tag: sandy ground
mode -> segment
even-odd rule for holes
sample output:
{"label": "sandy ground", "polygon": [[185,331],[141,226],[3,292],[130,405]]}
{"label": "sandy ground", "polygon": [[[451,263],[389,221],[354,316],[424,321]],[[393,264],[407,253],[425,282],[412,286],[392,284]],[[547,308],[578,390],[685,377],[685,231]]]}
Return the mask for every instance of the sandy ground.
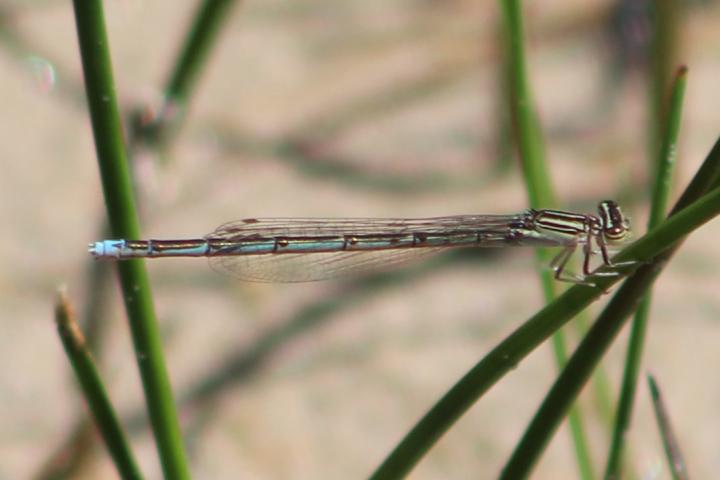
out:
{"label": "sandy ground", "polygon": [[[267,216],[415,216],[523,210],[527,202],[519,173],[495,174],[497,114],[497,50],[494,35],[497,12],[490,2],[341,1],[247,2],[233,12],[199,88],[181,135],[167,156],[144,155],[138,160],[145,235],[160,238],[203,235],[229,219]],[[367,475],[411,426],[463,373],[542,304],[531,251],[520,249],[479,262],[421,270],[388,288],[365,294],[334,282],[293,285],[245,284],[214,274],[202,260],[170,260],[148,263],[175,391],[184,399],[195,385],[227,369],[230,361],[316,303],[334,299],[342,304],[314,324],[273,345],[249,376],[227,382],[207,400],[182,408],[182,420],[195,478],[361,478]],[[0,374],[0,480],[32,476],[84,412],[51,320],[55,288],[64,283],[80,312],[86,300],[87,243],[97,239],[103,206],[82,84],[72,13],[69,2],[6,2],[0,83],[3,94],[0,201],[4,243],[0,253],[0,354],[6,366]],[[609,60],[595,16],[608,7],[604,2],[587,3],[583,9],[559,1],[528,4],[532,79],[548,135],[547,151],[562,206],[592,211],[595,201],[645,190],[644,86],[636,74],[612,85],[614,101],[602,95]],[[695,233],[658,281],[644,367],[658,376],[692,475],[710,479],[720,468],[720,437],[717,418],[720,384],[714,372],[720,358],[718,221]],[[543,345],[497,385],[435,447],[412,474],[412,478],[487,478],[496,475],[552,381],[555,372],[549,347]],[[155,101],[195,2],[106,2],[118,94],[124,111],[142,101]],[[720,126],[718,9],[708,5],[687,16],[682,59],[690,69],[678,170],[679,190],[714,143]],[[143,400],[123,311],[116,290],[106,314],[102,370],[118,410],[135,424]],[[639,389],[636,416],[630,436],[634,468],[642,478],[669,478],[645,386]],[[532,478],[574,478],[576,474],[567,428],[559,430]],[[303,166],[273,149],[274,142],[302,135],[321,162],[360,172],[350,178]],[[607,435],[588,390],[583,397],[593,455],[599,467],[607,450]],[[133,427],[133,446],[148,477],[159,478],[159,468],[148,428]],[[616,392],[624,353],[625,332],[604,365]],[[101,449],[84,471],[87,479],[114,471]],[[627,206],[639,231],[643,230],[646,200],[637,198]],[[605,116],[595,115],[602,104],[608,107]]]}

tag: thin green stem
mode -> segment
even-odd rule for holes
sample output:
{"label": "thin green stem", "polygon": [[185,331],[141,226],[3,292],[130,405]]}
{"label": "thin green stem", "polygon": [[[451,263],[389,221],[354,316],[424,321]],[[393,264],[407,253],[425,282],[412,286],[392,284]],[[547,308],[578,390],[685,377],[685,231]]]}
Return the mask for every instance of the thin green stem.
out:
{"label": "thin green stem", "polygon": [[675,434],[672,428],[669,415],[665,406],[662,395],[656,381],[652,375],[648,375],[647,379],[658,426],[660,430],[666,455],[673,480],[689,480],[689,474]]}
{"label": "thin green stem", "polygon": [[537,115],[535,111],[528,80],[524,49],[523,26],[521,11],[519,0],[502,0],[500,4],[502,9],[505,26],[507,51],[509,56],[507,64],[509,69],[511,110],[521,160],[523,164],[523,170],[526,180],[530,205],[538,208],[553,206],[555,202],[544,158],[544,150]]}
{"label": "thin green stem", "polygon": [[[502,0],[504,28],[506,33],[507,57],[503,64],[510,87],[509,97],[515,135],[518,145],[524,179],[531,207],[536,208],[546,208],[555,206],[555,199],[545,158],[544,145],[540,123],[534,105],[527,73],[524,49],[524,38],[521,6],[518,0]],[[590,480],[595,477],[592,467],[588,443],[579,408],[572,408],[568,419],[577,463],[581,478]],[[559,330],[553,336],[552,342],[556,364],[560,370],[567,363],[566,342],[563,332]],[[556,298],[555,283],[552,272],[543,268],[539,273],[546,304]],[[547,249],[537,249],[536,255],[539,265],[548,265],[551,256]]]}
{"label": "thin green stem", "polygon": [[649,15],[651,22],[651,41],[649,81],[649,122],[650,142],[649,157],[652,165],[657,157],[663,140],[662,135],[667,131],[666,120],[668,120],[667,109],[668,105],[666,101],[678,60],[678,41],[683,12],[686,7],[683,2],[679,2],[675,0],[656,0],[648,3]]}
{"label": "thin green stem", "polygon": [[[134,200],[116,98],[102,4],[100,0],[74,0],[74,9],[88,102],[96,149],[109,221],[113,235],[119,238],[140,238],[139,222]],[[142,261],[132,260],[118,264],[118,272],[151,421],[164,473],[166,478],[181,479],[189,477],[169,380],[162,351],[162,345],[155,315],[148,277]]]}
{"label": "thin green stem", "polygon": [[180,49],[164,87],[164,96],[163,101],[155,115],[149,118],[144,109],[137,110],[131,114],[130,129],[131,146],[147,144],[156,149],[166,147],[185,116],[188,104],[203,68],[207,65],[207,61],[221,29],[222,23],[229,18],[229,12],[235,0],[202,0],[193,16],[192,23]]}
{"label": "thin green stem", "polygon": [[[621,391],[618,403],[605,473],[605,479],[620,478],[625,435],[629,427],[637,386],[639,372],[645,340],[651,301],[650,289],[638,307],[632,326],[631,334],[629,339]],[[670,193],[673,173],[677,150],[677,145],[686,80],[687,69],[683,67],[678,70],[673,87],[666,124],[667,130],[663,138],[663,144],[660,151],[655,174],[655,182],[648,224],[649,231],[660,223],[665,214]]]}
{"label": "thin green stem", "polygon": [[229,9],[236,0],[203,0],[193,17],[193,24],[184,42],[165,87],[165,95],[168,102],[184,105],[191,94],[199,75],[207,60],[208,56],[220,30],[223,21],[229,19]]}
{"label": "thin green stem", "polygon": [[[686,228],[691,217],[709,215],[702,223],[707,221],[720,212],[720,140],[718,140],[710,154],[676,205],[669,218],[638,241],[623,251],[616,259],[622,263],[630,258],[645,262],[621,287],[578,347],[566,367],[549,392],[503,471],[503,478],[523,478],[527,476],[562,419],[597,364],[643,295],[679,246],[680,241],[691,231]],[[675,237],[667,243],[670,247],[654,254],[652,259],[641,256],[627,258],[624,254],[640,243],[654,238],[662,231]],[[713,189],[690,205],[686,206],[709,188]]]}
{"label": "thin green stem", "polygon": [[95,422],[121,478],[126,479],[140,479],[142,476],[134,458],[125,434],[119,423],[118,418],[113,408],[86,342],[73,316],[66,294],[62,290],[58,296],[55,309],[55,319],[59,335],[66,353],[81,386],[85,398],[94,418]]}
{"label": "thin green stem", "polygon": [[[602,291],[608,289],[618,281],[618,277],[598,277],[596,281],[599,288],[576,285],[566,291],[553,302],[544,307],[490,352],[444,395],[410,431],[372,475],[372,479],[394,479],[406,476],[438,439],[493,385],[550,335],[600,296]],[[720,188],[715,189],[688,207],[684,208],[712,185],[720,172],[720,138],[714,149],[678,202],[676,209],[683,209],[646,235],[627,247],[614,258],[619,262],[633,261],[647,262],[720,213]],[[644,265],[644,269],[660,267],[661,263]]]}
{"label": "thin green stem", "polygon": [[684,97],[687,81],[687,68],[683,66],[676,71],[671,92],[668,113],[663,123],[666,127],[662,140],[661,148],[657,159],[654,177],[655,181],[648,224],[648,229],[652,229],[661,222],[665,216],[671,190],[674,167],[677,156],[677,149]]}
{"label": "thin green stem", "polygon": [[[228,2],[205,2],[199,10],[200,14],[194,23],[165,88],[166,96],[161,115],[148,121],[144,112],[137,112],[131,119],[131,127],[128,132],[128,151],[132,152],[141,143],[153,143],[157,146],[167,146],[168,137],[166,133],[175,126],[177,121],[181,120],[182,109],[167,108],[171,105],[184,105],[191,94],[200,70],[204,64],[218,28],[219,19],[225,18]],[[100,262],[92,262],[88,269],[88,282],[92,287],[85,310],[83,325],[86,329],[86,338],[92,352],[96,352],[100,345],[102,328],[104,324],[100,322],[100,310],[105,306],[108,292],[107,287],[111,265]],[[71,443],[84,441],[80,434],[72,434],[53,455],[60,454],[67,457],[67,451],[74,455],[80,451],[72,447]],[[109,229],[104,226],[100,229],[104,232]],[[82,427],[78,425],[74,431],[79,431]],[[98,238],[108,238],[107,233]]]}

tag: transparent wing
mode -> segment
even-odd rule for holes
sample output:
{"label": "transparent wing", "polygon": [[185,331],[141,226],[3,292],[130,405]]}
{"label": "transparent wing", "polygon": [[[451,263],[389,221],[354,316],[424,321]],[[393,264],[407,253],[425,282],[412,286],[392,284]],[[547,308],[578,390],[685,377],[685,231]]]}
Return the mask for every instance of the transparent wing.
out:
{"label": "transparent wing", "polygon": [[[232,242],[254,241],[268,239],[281,238],[287,243],[299,238],[306,242],[316,238],[392,234],[410,234],[415,233],[438,234],[462,230],[504,232],[512,222],[523,221],[521,215],[464,215],[444,217],[412,219],[391,218],[387,219],[278,218],[274,219],[247,219],[223,224],[205,238],[216,239]],[[209,261],[213,269],[247,281],[266,282],[300,282],[320,280],[376,271],[406,263],[438,252],[442,247],[424,247],[420,248],[392,248],[373,250],[343,250],[319,252],[287,253],[274,253],[212,256]]]}
{"label": "transparent wing", "polygon": [[225,256],[209,257],[209,263],[213,269],[246,281],[263,282],[305,282],[337,278],[384,270],[426,257],[443,250],[442,248],[414,248],[410,249],[364,251],[345,251],[314,253]]}
{"label": "transparent wing", "polygon": [[509,224],[524,220],[524,214],[516,215],[462,215],[441,217],[412,219],[392,218],[383,219],[373,218],[344,219],[330,218],[293,218],[247,219],[231,222],[221,225],[213,232],[207,235],[206,238],[218,238],[230,241],[245,238],[288,236],[297,236],[310,237],[315,236],[354,235],[394,233],[412,233],[416,232],[435,233],[461,229],[494,230],[507,228]]}

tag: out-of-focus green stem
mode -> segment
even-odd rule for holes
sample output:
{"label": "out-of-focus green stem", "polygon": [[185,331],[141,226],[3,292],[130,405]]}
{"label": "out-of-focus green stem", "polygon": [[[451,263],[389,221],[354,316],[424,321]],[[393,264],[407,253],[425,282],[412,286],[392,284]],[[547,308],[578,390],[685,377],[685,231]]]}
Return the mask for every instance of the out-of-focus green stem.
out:
{"label": "out-of-focus green stem", "polygon": [[223,21],[229,19],[229,12],[235,0],[202,0],[192,18],[192,23],[180,49],[164,87],[162,104],[152,116],[144,110],[135,111],[131,116],[131,142],[133,146],[145,143],[157,149],[165,147],[184,119],[189,101],[201,72],[205,66],[222,26]]}
{"label": "out-of-focus green stem", "polygon": [[138,479],[142,478],[138,467],[103,384],[93,359],[87,347],[85,339],[73,317],[69,303],[65,293],[61,291],[56,302],[55,317],[59,335],[71,364],[75,372],[89,407],[93,414],[95,422],[106,445],[120,476],[124,479]]}
{"label": "out-of-focus green stem", "polygon": [[[113,235],[119,238],[140,238],[140,228],[134,200],[116,98],[102,4],[101,0],[74,0],[74,9],[87,96],[96,150],[109,221]],[[132,260],[118,264],[119,276],[150,417],[164,473],[166,478],[181,479],[189,477],[173,397],[162,351],[162,346],[154,310],[148,277],[142,261]]]}
{"label": "out-of-focus green stem", "polygon": [[[618,281],[618,277],[597,277],[597,289],[577,284],[541,310],[489,353],[436,403],[395,448],[373,475],[373,479],[399,478],[407,474],[412,468],[451,425],[493,385],[550,335],[600,296],[601,292],[608,289]],[[716,184],[713,190],[693,204],[674,215],[652,231],[627,247],[614,258],[618,263],[631,261],[644,264],[637,270],[643,272],[639,279],[627,283],[630,287],[623,287],[620,299],[606,315],[608,319],[619,323],[619,316],[628,314],[653,275],[669,259],[664,256],[657,256],[669,249],[692,231],[720,214],[720,188]],[[558,424],[549,425],[544,437],[538,435],[537,425],[533,423],[531,429],[536,440],[541,440],[539,444],[530,445],[532,454],[526,458],[532,465]],[[535,418],[541,418],[545,415],[559,422],[565,415],[567,404],[562,402],[548,411],[542,407]],[[572,359],[557,381],[567,382],[575,372],[569,369]],[[687,189],[697,190],[706,186],[705,180],[696,178]],[[707,175],[718,166],[719,155],[709,167],[700,170]],[[679,200],[677,205],[684,205],[694,197],[688,193]],[[590,374],[592,367],[585,364],[583,372]],[[576,391],[565,390],[572,393],[570,401],[574,400]],[[585,377],[579,377],[574,381],[584,383]],[[592,331],[586,338],[592,338]],[[649,263],[656,257],[658,261]],[[718,178],[715,173],[711,178]],[[524,478],[520,476],[507,478]]]}
{"label": "out-of-focus green stem", "polygon": [[[503,479],[526,478],[562,419],[569,406],[574,400],[595,366],[605,352],[636,305],[678,247],[681,241],[689,231],[685,229],[689,225],[686,221],[698,214],[710,214],[703,222],[708,221],[720,212],[720,138],[674,208],[669,218],[615,258],[621,263],[627,260],[625,253],[664,230],[675,239],[669,242],[671,247],[652,255],[653,261],[647,259],[621,287],[578,347],[566,367],[549,392],[503,471]],[[695,199],[708,189],[712,189],[693,203]],[[632,257],[635,261],[643,259],[641,257]]]}
{"label": "out-of-focus green stem", "polygon": [[506,50],[509,56],[507,64],[509,69],[511,110],[521,159],[527,187],[530,205],[538,208],[554,206],[555,203],[544,157],[544,149],[538,120],[529,86],[525,59],[522,16],[519,0],[501,0],[500,4],[502,9],[506,35]]}
{"label": "out-of-focus green stem", "polygon": [[668,106],[667,99],[675,69],[678,63],[678,41],[683,12],[687,7],[686,3],[675,0],[655,0],[649,3],[651,23],[651,39],[649,81],[649,109],[649,116],[648,129],[650,133],[650,143],[649,156],[651,165],[655,160],[661,147],[662,137],[667,130],[665,123],[668,119],[667,110]]}
{"label": "out-of-focus green stem", "polygon": [[[629,340],[621,391],[614,423],[612,438],[605,470],[605,479],[620,478],[621,463],[625,436],[630,423],[644,345],[651,302],[651,294],[649,290],[642,300],[635,315]],[[677,146],[685,87],[687,68],[681,67],[677,73],[673,87],[667,121],[663,123],[667,126],[654,175],[655,181],[648,224],[648,231],[657,226],[664,218],[671,189],[671,183],[677,152]]]}
{"label": "out-of-focus green stem", "polygon": [[[531,207],[538,208],[554,207],[556,203],[546,161],[541,127],[534,105],[527,73],[524,49],[524,37],[522,13],[519,0],[501,0],[505,34],[506,58],[503,62],[503,67],[506,71],[504,76],[509,83],[509,96],[511,113],[525,184]],[[583,480],[590,480],[594,478],[587,439],[579,409],[572,408],[568,419],[580,475]],[[567,352],[565,336],[561,329],[553,335],[552,341],[556,364],[561,369],[567,361]],[[552,272],[544,268],[539,273],[546,304],[550,302],[556,297],[556,287]],[[540,265],[547,265],[551,259],[548,249],[537,249],[536,254]]]}
{"label": "out-of-focus green stem", "polygon": [[[405,437],[374,473],[372,479],[393,479],[406,476],[432,446],[464,412],[468,409],[493,385],[550,335],[600,296],[602,291],[607,290],[618,281],[619,277],[596,277],[597,288],[579,285],[573,286],[527,321],[489,353],[439,400]],[[661,255],[695,229],[720,214],[720,186],[716,180],[720,174],[720,139],[676,205],[675,214],[655,229],[627,247],[613,259],[618,262],[642,262],[643,277],[652,274],[669,259]],[[623,298],[618,301],[618,306],[631,307],[641,294],[646,278],[628,282],[632,287],[623,287]],[[534,436],[542,442],[534,446],[528,459],[532,465],[545,445],[534,427]],[[562,403],[548,414],[557,422],[565,416],[567,404]],[[558,425],[550,424],[545,434],[549,437]],[[709,188],[714,189],[694,203],[689,204]],[[573,402],[575,394],[561,398],[565,401]],[[567,382],[567,367],[560,378]],[[613,308],[613,316],[626,313]],[[578,377],[578,381],[582,384],[586,378]],[[548,411],[541,408],[540,414]],[[609,317],[615,322],[617,318]]]}
{"label": "out-of-focus green stem", "polygon": [[684,458],[681,452],[679,444],[672,428],[669,415],[666,408],[659,388],[656,381],[652,375],[648,375],[647,379],[656,418],[661,434],[668,464],[673,480],[689,480],[689,476]]}
{"label": "out-of-focus green stem", "polygon": [[224,20],[229,17],[229,9],[236,0],[203,0],[194,15],[191,29],[184,42],[169,78],[166,83],[165,95],[168,102],[180,104],[185,104],[195,84]]}

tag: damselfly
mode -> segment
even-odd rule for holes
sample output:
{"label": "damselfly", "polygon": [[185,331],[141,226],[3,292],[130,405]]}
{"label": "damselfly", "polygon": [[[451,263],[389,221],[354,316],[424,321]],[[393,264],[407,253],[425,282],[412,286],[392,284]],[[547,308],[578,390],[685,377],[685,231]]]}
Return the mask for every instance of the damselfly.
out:
{"label": "damselfly", "polygon": [[[594,285],[584,278],[591,275],[591,256],[599,251],[604,265],[613,266],[607,248],[625,239],[629,232],[629,224],[616,202],[603,200],[598,206],[598,215],[581,214],[557,210],[530,210],[514,215],[466,215],[413,219],[246,219],[225,224],[203,238],[180,240],[105,240],[89,244],[89,252],[97,258],[124,259],[142,257],[209,257],[212,267],[244,280],[263,282],[304,282],[338,277],[361,272],[373,271],[453,247],[484,247],[531,246],[564,247],[551,263],[557,280]],[[564,267],[578,246],[582,248],[583,257],[582,276],[567,274]],[[602,272],[594,275],[616,275],[616,272]]]}

